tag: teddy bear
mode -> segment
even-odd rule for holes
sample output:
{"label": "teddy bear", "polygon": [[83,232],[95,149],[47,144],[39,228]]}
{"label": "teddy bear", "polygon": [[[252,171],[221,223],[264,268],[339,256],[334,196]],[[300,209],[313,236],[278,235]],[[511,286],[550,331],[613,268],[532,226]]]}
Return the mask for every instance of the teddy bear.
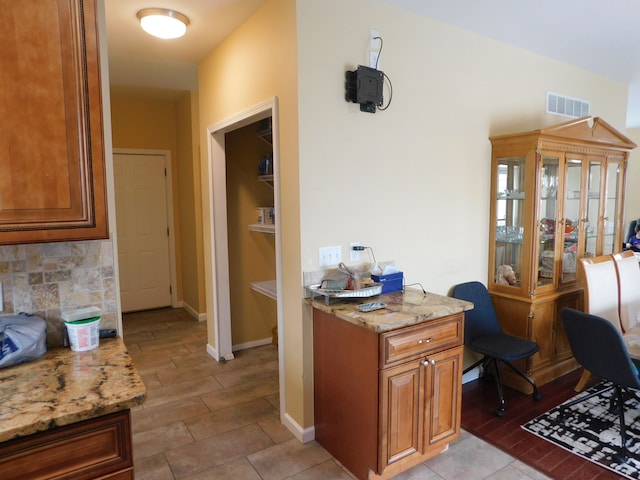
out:
{"label": "teddy bear", "polygon": [[501,265],[497,267],[495,282],[498,284],[507,285],[516,285],[517,281],[516,276],[511,265]]}

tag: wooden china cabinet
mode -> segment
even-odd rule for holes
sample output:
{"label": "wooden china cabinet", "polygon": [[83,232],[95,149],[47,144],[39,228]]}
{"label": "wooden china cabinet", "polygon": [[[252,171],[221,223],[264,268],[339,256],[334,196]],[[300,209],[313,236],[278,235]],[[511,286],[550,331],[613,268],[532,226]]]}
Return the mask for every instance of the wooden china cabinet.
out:
{"label": "wooden china cabinet", "polygon": [[[585,117],[554,126],[528,132],[490,137],[492,147],[489,270],[488,287],[502,327],[509,333],[535,341],[540,345],[540,351],[523,365],[540,386],[578,367],[572,356],[559,313],[563,307],[583,308],[583,286],[576,269],[578,258],[618,252],[622,247],[624,194],[627,159],[635,144],[600,118]],[[530,392],[530,385],[505,371],[505,381],[520,390]],[[499,274],[503,265],[509,265],[516,275],[509,281]]]}
{"label": "wooden china cabinet", "polygon": [[96,7],[95,0],[0,0],[0,45],[0,70],[3,82],[0,91],[0,233],[0,244],[7,244],[102,238],[108,238],[99,46]]}

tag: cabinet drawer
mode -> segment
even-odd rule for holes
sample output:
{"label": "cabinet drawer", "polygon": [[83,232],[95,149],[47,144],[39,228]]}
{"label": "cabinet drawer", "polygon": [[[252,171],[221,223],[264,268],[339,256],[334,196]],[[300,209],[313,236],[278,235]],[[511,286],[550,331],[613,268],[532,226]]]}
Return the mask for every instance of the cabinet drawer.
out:
{"label": "cabinet drawer", "polygon": [[131,469],[133,465],[131,447],[130,419],[128,410],[17,439],[0,444],[0,469],[2,480],[30,480],[56,478],[71,478],[80,480],[102,478],[126,479],[132,477]]}
{"label": "cabinet drawer", "polygon": [[414,326],[401,329],[386,333],[381,336],[382,348],[381,363],[382,367],[401,361],[409,360],[445,348],[462,344],[463,338],[463,314],[459,314]]}

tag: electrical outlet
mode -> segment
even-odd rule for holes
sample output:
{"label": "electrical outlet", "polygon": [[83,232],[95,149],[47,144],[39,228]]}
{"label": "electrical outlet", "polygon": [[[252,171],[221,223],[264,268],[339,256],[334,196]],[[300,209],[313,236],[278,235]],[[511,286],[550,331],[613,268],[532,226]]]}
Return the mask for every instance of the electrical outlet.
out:
{"label": "electrical outlet", "polygon": [[319,266],[331,266],[338,265],[342,260],[342,246],[332,246],[330,247],[319,247]]}
{"label": "electrical outlet", "polygon": [[352,262],[356,262],[360,260],[360,251],[352,249],[355,247],[362,245],[358,242],[351,242],[350,245],[350,261]]}

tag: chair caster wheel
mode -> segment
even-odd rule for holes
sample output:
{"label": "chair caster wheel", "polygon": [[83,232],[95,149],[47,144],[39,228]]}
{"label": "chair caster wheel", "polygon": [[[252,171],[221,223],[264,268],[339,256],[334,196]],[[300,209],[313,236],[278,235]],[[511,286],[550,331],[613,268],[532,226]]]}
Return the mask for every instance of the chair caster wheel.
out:
{"label": "chair caster wheel", "polygon": [[498,417],[503,417],[505,414],[505,410],[503,409],[498,409],[497,411],[496,409],[495,415]]}
{"label": "chair caster wheel", "polygon": [[538,401],[542,399],[542,394],[538,392],[536,392],[535,394],[534,392],[533,399],[536,401]]}

